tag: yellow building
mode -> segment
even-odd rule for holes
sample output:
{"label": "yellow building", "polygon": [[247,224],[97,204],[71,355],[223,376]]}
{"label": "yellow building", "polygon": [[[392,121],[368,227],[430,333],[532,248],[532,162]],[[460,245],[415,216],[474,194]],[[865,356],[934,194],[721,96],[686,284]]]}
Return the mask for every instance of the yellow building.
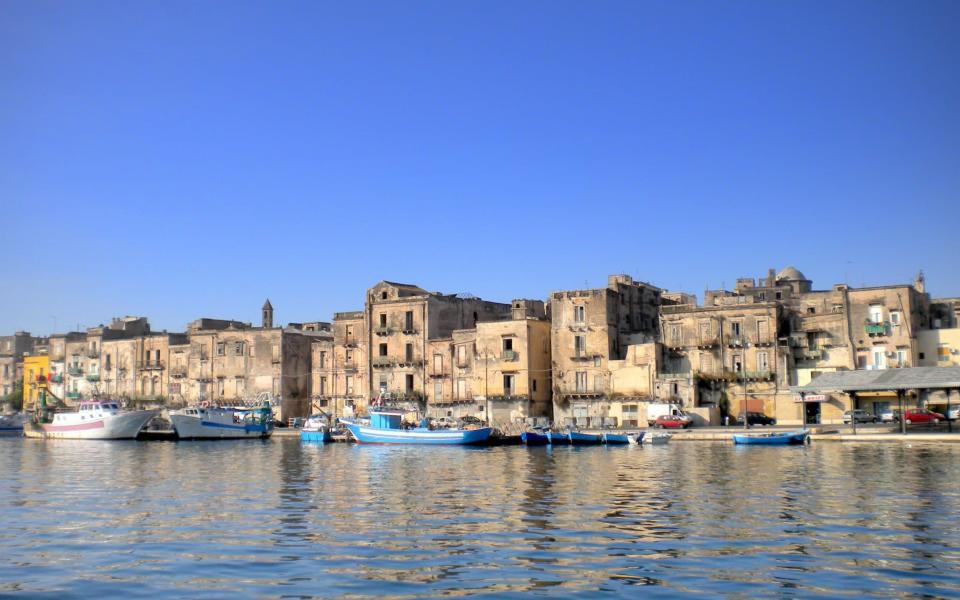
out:
{"label": "yellow building", "polygon": [[23,409],[28,410],[32,409],[38,399],[41,390],[46,390],[47,384],[47,378],[50,368],[49,355],[28,356],[23,357],[23,372],[24,376],[23,395]]}
{"label": "yellow building", "polygon": [[941,367],[960,366],[960,328],[950,328],[948,329],[936,329],[919,331],[917,335],[918,345],[918,366],[937,366]]}

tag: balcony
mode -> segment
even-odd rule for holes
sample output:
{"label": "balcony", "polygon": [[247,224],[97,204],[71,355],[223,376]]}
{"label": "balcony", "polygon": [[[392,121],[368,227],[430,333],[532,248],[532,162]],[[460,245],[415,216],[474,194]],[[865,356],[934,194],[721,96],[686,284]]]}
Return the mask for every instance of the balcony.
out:
{"label": "balcony", "polygon": [[384,368],[389,367],[394,364],[394,360],[392,358],[384,356],[377,356],[372,359],[372,364],[374,368]]}
{"label": "balcony", "polygon": [[412,326],[408,327],[405,327],[402,329],[402,333],[408,335],[415,335],[419,332]]}
{"label": "balcony", "polygon": [[437,370],[431,371],[428,375],[429,378],[444,378],[449,376],[449,372],[442,370]]}
{"label": "balcony", "polygon": [[67,392],[64,396],[68,399],[79,399],[80,397],[80,393],[78,392]]}
{"label": "balcony", "polygon": [[352,337],[349,337],[345,339],[344,344],[345,347],[352,348],[357,347],[357,343],[356,339]]}
{"label": "balcony", "polygon": [[137,370],[160,370],[164,369],[164,365],[163,361],[157,360],[152,361],[143,361],[137,363]]}
{"label": "balcony", "polygon": [[69,376],[79,377],[83,375],[83,371],[82,367],[76,366],[71,366],[66,369]]}
{"label": "balcony", "polygon": [[594,359],[594,355],[590,354],[582,353],[576,353],[569,358],[573,361],[591,361]]}
{"label": "balcony", "polygon": [[890,328],[890,324],[887,320],[883,322],[867,322],[865,325],[865,333],[870,336],[883,335],[887,335]]}
{"label": "balcony", "polygon": [[63,381],[63,375],[61,374],[53,374],[49,376],[49,381],[52,383],[62,383]]}
{"label": "balcony", "polygon": [[187,367],[183,366],[175,366],[171,368],[171,376],[178,378],[182,378],[187,376]]}
{"label": "balcony", "polygon": [[97,349],[93,348],[88,348],[86,352],[86,356],[89,358],[99,358],[99,352]]}
{"label": "balcony", "polygon": [[719,344],[719,336],[715,335],[702,335],[699,340],[698,347],[703,348],[707,348],[715,346]]}
{"label": "balcony", "polygon": [[820,359],[823,355],[823,351],[820,349],[808,349],[801,350],[800,355],[800,359],[813,360]]}
{"label": "balcony", "polygon": [[100,381],[100,377],[99,373],[90,373],[86,375],[86,380],[90,382],[96,382]]}
{"label": "balcony", "polygon": [[503,350],[501,354],[501,361],[514,361],[518,359],[518,352],[511,350]]}
{"label": "balcony", "polygon": [[385,336],[391,334],[391,328],[384,326],[374,328],[375,335],[381,336]]}

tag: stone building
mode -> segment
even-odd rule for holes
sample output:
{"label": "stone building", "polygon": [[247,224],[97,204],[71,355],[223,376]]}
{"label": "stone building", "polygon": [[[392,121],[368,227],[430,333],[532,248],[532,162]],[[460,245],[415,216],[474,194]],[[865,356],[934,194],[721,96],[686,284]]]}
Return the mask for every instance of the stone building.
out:
{"label": "stone building", "polygon": [[[295,327],[273,327],[273,309],[268,300],[262,310],[262,327],[254,327],[250,324],[231,320],[199,319],[188,325],[187,332],[189,351],[185,352],[182,344],[166,341],[178,374],[170,376],[179,396],[185,403],[208,402],[220,403],[251,402],[259,398],[270,398],[278,407],[278,415],[281,420],[308,416],[310,412],[311,344],[315,337],[328,334],[321,331],[308,331]],[[186,375],[182,377],[184,362],[186,363]]]}
{"label": "stone building", "polygon": [[20,331],[11,336],[0,336],[0,397],[10,394],[21,384],[23,378],[22,365],[23,355],[33,352],[37,339],[31,336],[29,332]]}
{"label": "stone building", "polygon": [[454,330],[449,337],[431,340],[429,350],[428,379],[428,415],[436,417],[476,416],[496,426],[516,424],[529,418],[549,417],[551,413],[551,361],[550,326],[543,301],[518,299],[512,302],[510,315],[495,321],[479,321],[474,328]]}
{"label": "stone building", "polygon": [[312,394],[314,407],[337,416],[353,414],[354,406],[365,406],[369,399],[368,343],[367,330],[363,311],[335,313],[332,329],[332,336],[319,337],[312,342]]}
{"label": "stone building", "polygon": [[550,297],[552,361],[553,411],[554,420],[562,423],[575,418],[578,423],[599,424],[612,424],[623,411],[624,401],[613,385],[611,362],[626,360],[629,346],[657,341],[660,335],[659,314],[663,290],[647,283],[637,282],[625,275],[610,275],[607,288],[553,292]]}
{"label": "stone building", "polygon": [[366,344],[369,349],[369,379],[367,392],[371,398],[388,393],[392,398],[405,400],[425,411],[431,378],[429,374],[431,343],[438,340],[450,340],[454,330],[472,328],[481,322],[503,320],[511,315],[511,305],[486,301],[477,298],[428,292],[414,285],[382,281],[367,291],[365,307]]}

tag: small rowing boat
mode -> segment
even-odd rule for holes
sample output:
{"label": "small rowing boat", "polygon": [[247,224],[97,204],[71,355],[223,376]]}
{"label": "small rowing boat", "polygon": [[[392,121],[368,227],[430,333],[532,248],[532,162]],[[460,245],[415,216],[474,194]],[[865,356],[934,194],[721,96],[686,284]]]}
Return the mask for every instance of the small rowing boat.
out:
{"label": "small rowing boat", "polygon": [[306,420],[300,432],[301,441],[312,442],[328,443],[332,441],[332,435],[327,424],[327,418],[323,415],[318,415],[312,416]]}
{"label": "small rowing boat", "polygon": [[793,445],[804,444],[809,436],[810,431],[806,429],[793,431],[750,434],[734,434],[733,439],[735,444],[751,445]]}

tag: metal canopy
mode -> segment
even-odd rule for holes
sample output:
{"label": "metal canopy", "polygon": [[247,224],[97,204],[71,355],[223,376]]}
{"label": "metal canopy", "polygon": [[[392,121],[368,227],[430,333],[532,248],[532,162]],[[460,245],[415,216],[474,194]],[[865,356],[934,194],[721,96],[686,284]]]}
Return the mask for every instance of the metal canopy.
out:
{"label": "metal canopy", "polygon": [[867,370],[824,372],[805,386],[792,386],[790,391],[807,393],[873,391],[892,391],[903,390],[960,388],[960,367],[915,367],[880,370]]}

